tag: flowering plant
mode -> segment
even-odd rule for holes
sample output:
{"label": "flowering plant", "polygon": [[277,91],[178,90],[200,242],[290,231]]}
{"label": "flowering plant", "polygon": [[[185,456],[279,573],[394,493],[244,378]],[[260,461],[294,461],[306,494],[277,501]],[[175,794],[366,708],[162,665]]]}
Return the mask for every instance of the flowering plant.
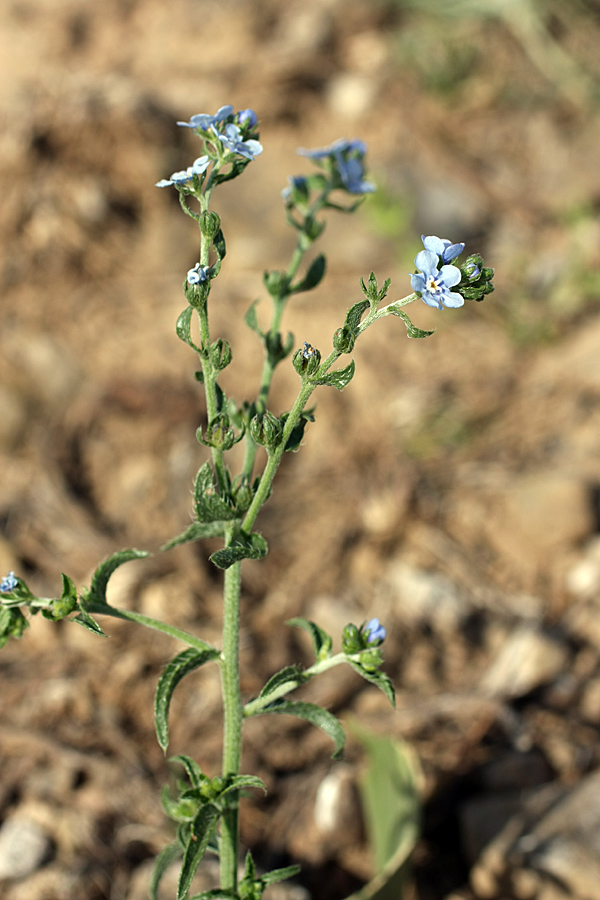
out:
{"label": "flowering plant", "polygon": [[[209,557],[223,573],[223,634],[219,648],[198,636],[151,617],[110,605],[106,592],[110,577],[121,564],[149,555],[136,549],[116,552],[97,567],[88,586],[79,588],[63,573],[60,597],[36,597],[23,579],[10,572],[0,583],[0,647],[11,637],[20,637],[28,623],[24,610],[55,621],[67,619],[95,633],[104,634],[95,616],[110,616],[132,621],[172,636],[186,647],[167,664],[157,686],[154,714],[158,742],[165,753],[169,744],[168,708],[177,685],[187,674],[210,662],[220,666],[224,715],[223,774],[210,779],[190,756],[174,757],[186,773],[176,796],[163,797],[164,812],[177,824],[176,840],[157,857],[150,895],[156,899],[160,881],[170,863],[182,859],[176,900],[256,900],[270,884],[298,873],[297,865],[258,876],[251,855],[247,854],[243,878],[238,877],[238,809],[242,791],[265,788],[260,778],[240,772],[243,719],[262,714],[291,714],[318,726],[333,740],[335,758],[342,755],[345,737],[339,722],[331,713],[314,704],[289,698],[295,690],[317,675],[340,664],[347,664],[394,702],[394,687],[381,667],[386,628],[375,618],[343,628],[340,652],[333,653],[333,639],[317,623],[298,617],[288,623],[310,634],[316,661],[307,669],[291,664],[271,676],[256,698],[242,702],[239,677],[239,608],[242,560],[264,558],[268,549],[266,539],[254,529],[259,512],[271,494],[274,478],[285,453],[297,450],[314,415],[308,404],[313,392],[322,385],[344,390],[355,374],[354,360],[338,365],[340,358],[351,353],[357,340],[373,323],[391,314],[403,320],[409,338],[424,338],[433,333],[414,326],[404,308],[419,298],[435,308],[463,306],[464,298],[479,300],[492,289],[492,271],[473,255],[461,267],[454,263],[465,245],[433,236],[422,237],[424,247],[414,259],[418,271],[410,277],[413,293],[382,306],[391,285],[388,278],[380,287],[374,274],[361,281],[362,296],[351,306],[335,333],[327,356],[306,342],[294,352],[294,336],[284,337],[280,326],[287,303],[297,294],[316,288],[325,276],[325,257],[320,253],[301,270],[306,253],[326,227],[321,214],[329,208],[351,213],[375,187],[365,176],[365,144],[360,140],[338,141],[324,149],[298,151],[318,167],[315,172],[292,177],[283,192],[286,219],[298,238],[287,271],[265,271],[264,285],[273,306],[270,325],[260,324],[254,303],[244,320],[263,347],[264,359],[256,400],[239,403],[225,395],[218,376],[232,361],[232,349],[225,339],[210,336],[210,294],[227,252],[219,215],[211,207],[212,192],[222,183],[237,178],[262,152],[256,115],[250,108],[234,114],[232,106],[222,106],[215,115],[199,114],[178,125],[191,129],[202,142],[202,153],[188,168],[156,183],[159,188],[175,187],[183,211],[199,225],[200,257],[182,282],[186,305],[176,321],[176,335],[196,353],[201,367],[195,376],[205,389],[206,421],[197,431],[197,440],[208,449],[210,459],[202,464],[193,483],[193,520],[181,533],[167,541],[162,549],[208,538],[221,538],[222,546]],[[275,369],[289,356],[300,380],[297,395],[289,410],[278,414],[267,407]],[[192,880],[203,855],[210,851],[220,857],[221,887],[190,898]],[[245,449],[241,471],[234,473],[229,466],[227,451],[243,440]],[[266,448],[265,467],[257,473],[256,459],[259,446]],[[192,337],[193,319],[199,328],[199,344]]]}

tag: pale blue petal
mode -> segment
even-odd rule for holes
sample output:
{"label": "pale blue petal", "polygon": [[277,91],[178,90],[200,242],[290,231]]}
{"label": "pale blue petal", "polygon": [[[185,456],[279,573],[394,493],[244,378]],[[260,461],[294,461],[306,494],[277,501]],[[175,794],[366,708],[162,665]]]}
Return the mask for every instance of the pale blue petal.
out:
{"label": "pale blue petal", "polygon": [[444,286],[448,288],[455,286],[461,281],[461,273],[458,267],[451,265],[443,265],[440,271],[440,279]]}

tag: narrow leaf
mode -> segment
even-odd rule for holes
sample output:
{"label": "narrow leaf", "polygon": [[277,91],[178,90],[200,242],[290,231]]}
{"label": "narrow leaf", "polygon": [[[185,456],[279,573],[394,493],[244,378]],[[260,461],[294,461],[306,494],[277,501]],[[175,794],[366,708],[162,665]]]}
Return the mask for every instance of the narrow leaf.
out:
{"label": "narrow leaf", "polygon": [[401,318],[402,318],[406,326],[407,332],[407,337],[417,339],[425,338],[434,334],[435,330],[429,331],[420,329],[413,324],[407,314],[402,310],[394,307],[390,307],[390,313]]}
{"label": "narrow leaf", "polygon": [[125,563],[132,560],[145,558],[151,555],[147,552],[134,549],[126,549],[118,552],[112,555],[102,562],[94,572],[88,594],[88,598],[90,602],[106,604],[106,590],[109,579],[116,569]]}
{"label": "narrow leaf", "polygon": [[346,316],[345,323],[352,331],[357,329],[364,313],[371,305],[368,299],[359,301],[351,307]]}
{"label": "narrow leaf", "polygon": [[267,682],[260,692],[259,697],[266,698],[278,688],[285,684],[290,683],[289,691],[310,680],[310,676],[306,676],[301,668],[295,665],[291,665],[284,668],[272,676]]}
{"label": "narrow leaf", "polygon": [[216,659],[220,656],[220,652],[215,648],[199,651],[194,648],[190,648],[177,655],[167,666],[162,674],[158,683],[155,699],[154,711],[155,715],[155,724],[158,742],[165,753],[169,744],[168,729],[168,712],[173,693],[177,685],[185,675],[206,663]]}
{"label": "narrow leaf", "polygon": [[266,887],[290,878],[300,873],[302,867],[298,865],[292,865],[287,867],[273,870],[261,876],[260,879],[261,883]]}
{"label": "narrow leaf", "polygon": [[258,714],[274,713],[279,714],[292,715],[303,719],[320,728],[331,738],[335,747],[332,759],[342,758],[345,744],[345,734],[337,718],[327,711],[315,704],[297,701],[277,700],[267,707],[262,709]]}
{"label": "narrow leaf", "polygon": [[179,316],[176,323],[176,334],[182,341],[198,351],[200,350],[194,343],[191,338],[191,320],[194,310],[192,306],[188,306]]}
{"label": "narrow leaf", "polygon": [[163,877],[168,869],[182,854],[182,849],[178,842],[176,842],[164,848],[158,855],[155,861],[149,887],[150,900],[158,900],[158,888]]}
{"label": "narrow leaf", "polygon": [[207,538],[220,537],[224,537],[224,523],[219,521],[212,522],[194,522],[183,532],[162,545],[160,549],[166,551],[185,543]]}
{"label": "narrow leaf", "polygon": [[287,621],[286,624],[300,628],[308,632],[312,636],[314,650],[317,661],[321,661],[330,657],[332,649],[332,638],[322,629],[315,623],[302,617],[296,617]]}
{"label": "narrow leaf", "polygon": [[366,680],[375,685],[383,692],[393,706],[395,707],[395,690],[392,682],[386,674],[377,670],[371,672],[356,662],[349,659],[347,660],[354,670]]}
{"label": "narrow leaf", "polygon": [[92,633],[102,636],[106,636],[99,624],[96,621],[87,611],[81,608],[79,614],[69,621],[77,623]]}
{"label": "narrow leaf", "polygon": [[219,812],[214,805],[209,804],[202,808],[192,824],[190,840],[185,849],[183,862],[178,885],[177,900],[184,900],[188,891],[199,864],[207,848],[213,830],[219,818]]}
{"label": "narrow leaf", "polygon": [[332,386],[341,391],[353,378],[355,371],[355,364],[353,359],[344,369],[334,371],[326,374],[320,378],[311,379],[312,382],[318,385]]}
{"label": "narrow leaf", "polygon": [[233,791],[237,792],[243,789],[250,788],[256,788],[261,790],[265,793],[267,793],[266,787],[263,781],[259,778],[254,776],[241,775],[239,776],[235,776],[219,795],[219,799]]}
{"label": "narrow leaf", "polygon": [[169,763],[174,764],[174,763],[179,764],[184,768],[189,779],[194,788],[202,786],[206,778],[199,765],[191,757],[184,755],[178,755],[169,758]]}
{"label": "narrow leaf", "polygon": [[268,545],[266,540],[258,533],[253,533],[250,535],[246,535],[240,532],[234,538],[231,544],[225,548],[212,554],[210,558],[214,565],[221,569],[227,569],[232,565],[244,559],[262,559],[268,553]]}
{"label": "narrow leaf", "polygon": [[247,326],[262,338],[264,338],[264,334],[258,324],[256,309],[256,307],[259,301],[255,300],[246,313],[244,319]]}
{"label": "narrow leaf", "polygon": [[213,240],[213,245],[215,249],[217,255],[220,261],[223,260],[226,254],[226,244],[222,229],[220,227]]}
{"label": "narrow leaf", "polygon": [[290,293],[297,293],[307,291],[312,289],[318,285],[324,277],[326,268],[326,259],[323,254],[319,254],[312,262],[303,280],[296,285],[290,288]]}

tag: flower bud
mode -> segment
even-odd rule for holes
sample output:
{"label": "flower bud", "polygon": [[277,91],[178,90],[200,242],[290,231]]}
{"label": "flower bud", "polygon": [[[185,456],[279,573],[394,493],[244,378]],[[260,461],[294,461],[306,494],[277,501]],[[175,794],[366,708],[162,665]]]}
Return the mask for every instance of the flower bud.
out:
{"label": "flower bud", "polygon": [[307,342],[304,342],[303,349],[296,351],[293,358],[293,363],[294,367],[300,376],[311,376],[316,372],[320,365],[321,359],[321,355],[319,351]]}
{"label": "flower bud", "polygon": [[263,276],[263,281],[267,290],[272,297],[277,299],[285,294],[289,285],[289,279],[286,273],[278,270],[276,270],[269,272],[265,272]]}
{"label": "flower bud", "polygon": [[335,350],[341,353],[349,353],[353,350],[355,342],[355,336],[352,330],[345,326],[340,328],[334,333],[333,344]]}
{"label": "flower bud", "polygon": [[282,428],[280,420],[267,410],[262,416],[257,415],[253,417],[250,423],[250,433],[253,440],[258,444],[265,447],[270,450],[274,449],[280,443],[282,432]]}
{"label": "flower bud", "polygon": [[350,623],[344,627],[342,634],[342,650],[348,654],[353,654],[358,652],[363,649],[363,644],[359,630],[354,624]]}
{"label": "flower bud", "polygon": [[212,241],[219,230],[220,226],[220,217],[216,212],[205,210],[200,214],[200,228],[203,235],[211,241]]}

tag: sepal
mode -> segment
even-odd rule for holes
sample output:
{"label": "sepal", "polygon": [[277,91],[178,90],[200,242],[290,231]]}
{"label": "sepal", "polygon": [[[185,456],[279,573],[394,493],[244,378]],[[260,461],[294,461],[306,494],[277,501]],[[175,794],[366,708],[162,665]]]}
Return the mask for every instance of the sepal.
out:
{"label": "sepal", "polygon": [[380,302],[385,298],[389,289],[391,283],[391,279],[387,278],[380,289],[378,289],[377,280],[373,272],[371,272],[366,286],[363,278],[360,279],[361,288],[372,309],[375,309]]}
{"label": "sepal", "polygon": [[282,435],[282,427],[280,419],[275,416],[269,411],[265,411],[262,416],[258,415],[254,416],[250,423],[250,434],[255,443],[265,447],[269,450],[273,450],[278,446],[281,441]]}

